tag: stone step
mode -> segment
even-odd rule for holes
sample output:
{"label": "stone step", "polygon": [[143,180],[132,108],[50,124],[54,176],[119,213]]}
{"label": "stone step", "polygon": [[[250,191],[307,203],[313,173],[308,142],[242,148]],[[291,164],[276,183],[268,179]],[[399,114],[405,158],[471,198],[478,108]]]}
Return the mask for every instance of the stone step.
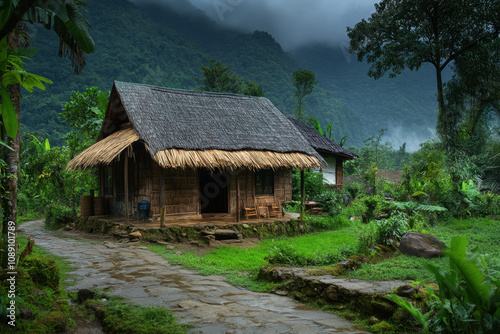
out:
{"label": "stone step", "polygon": [[242,239],[242,235],[239,231],[235,230],[225,229],[217,229],[213,230],[209,230],[201,231],[202,235],[205,236],[211,236],[215,237],[215,240],[217,240]]}

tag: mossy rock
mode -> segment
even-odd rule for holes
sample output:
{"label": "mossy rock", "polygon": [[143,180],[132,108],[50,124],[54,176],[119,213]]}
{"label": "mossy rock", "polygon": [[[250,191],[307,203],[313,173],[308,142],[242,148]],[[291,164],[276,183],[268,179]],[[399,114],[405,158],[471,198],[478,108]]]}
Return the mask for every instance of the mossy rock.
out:
{"label": "mossy rock", "polygon": [[389,333],[394,332],[396,328],[395,326],[391,324],[386,322],[387,321],[383,321],[371,327],[378,332],[383,333]]}

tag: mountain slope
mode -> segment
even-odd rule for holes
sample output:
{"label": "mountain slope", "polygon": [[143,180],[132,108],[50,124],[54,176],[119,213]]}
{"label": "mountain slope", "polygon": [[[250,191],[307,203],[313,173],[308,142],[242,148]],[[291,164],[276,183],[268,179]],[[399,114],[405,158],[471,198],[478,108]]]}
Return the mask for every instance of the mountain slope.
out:
{"label": "mountain slope", "polygon": [[283,112],[292,114],[295,107],[292,73],[300,67],[314,71],[319,82],[313,94],[306,99],[306,113],[316,116],[325,128],[328,123],[332,124],[334,137],[338,140],[348,134],[347,145],[361,145],[362,141],[379,130],[395,124],[416,131],[435,126],[435,103],[432,94],[434,87],[425,72],[414,77],[414,73],[405,74],[396,80],[383,79],[376,81],[366,76],[367,66],[354,60],[347,64],[343,54],[328,47],[316,45],[298,50],[292,54],[284,51],[271,35],[265,32],[246,33],[220,27],[203,13],[193,8],[190,12],[180,14],[165,7],[151,5],[139,7],[125,0],[87,0],[88,10],[86,14],[93,28],[91,33],[96,43],[96,51],[87,57],[88,64],[80,76],[73,75],[68,59],[57,59],[58,42],[54,33],[35,27],[32,33],[33,47],[39,51],[27,67],[30,72],[45,76],[54,81],[45,91],[32,94],[24,94],[22,116],[23,130],[28,131],[37,131],[48,136],[54,144],[62,144],[62,140],[68,129],[62,125],[58,116],[63,103],[69,101],[71,90],[82,91],[87,87],[97,86],[102,90],[110,90],[113,80],[152,84],[176,88],[193,89],[197,86],[196,78],[201,76],[200,65],[208,63],[211,58],[233,65],[234,72],[246,80],[256,81],[263,86],[266,96]]}

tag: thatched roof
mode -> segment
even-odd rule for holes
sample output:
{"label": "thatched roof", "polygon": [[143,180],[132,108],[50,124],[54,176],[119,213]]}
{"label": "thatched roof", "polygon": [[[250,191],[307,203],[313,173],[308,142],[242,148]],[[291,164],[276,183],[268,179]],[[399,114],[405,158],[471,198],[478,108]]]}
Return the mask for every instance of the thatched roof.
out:
{"label": "thatched roof", "polygon": [[324,136],[319,133],[318,130],[311,127],[302,122],[295,119],[293,117],[287,116],[288,118],[297,128],[308,141],[312,147],[322,155],[325,156],[339,156],[345,159],[353,159],[358,158],[358,155],[344,148],[338,144]]}
{"label": "thatched roof", "polygon": [[[271,168],[301,168],[318,167],[325,162],[292,123],[267,98],[230,94],[211,93],[181,90],[133,83],[115,82],[112,91],[110,101],[98,142],[71,161],[67,168],[71,169],[92,167],[102,164],[109,164],[129,143],[120,148],[116,145],[117,137],[129,135],[119,128],[130,123],[139,141],[143,142],[153,159],[163,167],[200,168],[248,168],[252,169]],[[110,152],[109,145],[115,148]],[[99,154],[98,150],[105,150]]]}

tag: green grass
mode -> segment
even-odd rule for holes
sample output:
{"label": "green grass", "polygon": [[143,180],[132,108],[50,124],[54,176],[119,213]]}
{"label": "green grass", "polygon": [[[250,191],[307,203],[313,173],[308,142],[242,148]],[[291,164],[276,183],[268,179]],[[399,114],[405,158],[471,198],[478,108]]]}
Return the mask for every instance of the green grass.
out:
{"label": "green grass", "polygon": [[[16,317],[16,329],[3,323],[0,326],[0,331],[4,333],[16,332],[31,333],[51,333],[63,330],[74,325],[72,318],[73,310],[69,303],[69,295],[63,288],[67,283],[65,280],[67,276],[66,272],[72,269],[71,265],[62,258],[47,252],[42,248],[35,246],[32,254],[24,262],[19,264],[18,269],[19,274],[16,277],[16,306],[22,306],[32,311],[34,318],[30,320],[23,320],[19,318],[19,313]],[[17,234],[19,246],[19,253],[23,250],[29,240],[23,234]],[[0,296],[6,296],[7,288],[5,284],[0,287]],[[2,307],[9,300],[5,298],[2,302]],[[28,276],[28,273],[34,277]],[[56,283],[59,278],[59,284]]]}
{"label": "green grass", "polygon": [[[428,228],[424,232],[429,233],[437,237],[448,246],[452,237],[458,235],[463,235],[468,237],[468,249],[472,249],[476,248],[477,253],[485,255],[486,261],[490,267],[494,267],[500,269],[500,261],[497,254],[500,253],[500,222],[485,218],[472,218],[468,219],[451,219],[447,221]],[[363,264],[360,269],[349,273],[348,277],[366,280],[398,280],[406,279],[418,281],[426,283],[434,281],[434,276],[425,268],[426,264],[432,264],[438,267],[447,266],[447,260],[443,258],[433,259],[426,259],[403,255],[399,255],[389,259],[385,260],[375,264]]]}
{"label": "green grass", "polygon": [[128,304],[126,300],[115,297],[101,296],[98,298],[106,297],[108,301],[104,303],[99,300],[88,301],[87,303],[100,304],[102,307],[101,317],[104,331],[109,334],[160,334],[164,333],[175,334],[181,334],[186,333],[188,329],[194,327],[191,325],[180,325],[175,321],[176,317],[167,308],[159,306],[148,306]]}
{"label": "green grass", "polygon": [[[149,246],[149,248],[165,257],[169,262],[182,265],[188,268],[197,270],[203,275],[225,275],[229,283],[249,288],[256,291],[269,291],[275,285],[265,282],[256,281],[256,275],[260,267],[271,263],[276,265],[295,266],[318,266],[325,267],[336,263],[355,253],[359,243],[359,237],[370,232],[370,225],[365,225],[359,222],[349,222],[349,224],[335,224],[316,222],[314,224],[336,226],[338,229],[289,238],[268,239],[258,242],[256,247],[242,248],[225,246],[215,249],[203,255],[199,255],[193,252],[185,252],[181,255],[177,255],[175,251],[167,250],[162,246]],[[469,249],[477,248],[478,253],[487,255],[487,263],[494,268],[500,268],[500,261],[496,255],[500,252],[500,222],[489,219],[453,219],[427,228],[423,232],[433,234],[442,240],[445,244],[449,244],[452,237],[456,235],[466,235],[469,240]],[[431,263],[439,267],[447,264],[445,258],[431,259],[426,259],[397,254],[393,257],[374,264],[364,264],[357,270],[347,273],[346,277],[368,280],[411,280],[423,282],[430,282],[435,279],[426,268],[427,263]]]}
{"label": "green grass", "polygon": [[356,224],[337,231],[329,231],[288,238],[268,239],[258,242],[256,247],[243,248],[226,246],[217,248],[203,255],[199,255],[193,252],[184,252],[180,256],[173,250],[167,250],[164,246],[152,245],[148,246],[149,249],[161,255],[171,263],[179,264],[187,268],[194,269],[203,275],[225,275],[228,282],[235,285],[246,287],[255,291],[268,291],[274,288],[273,284],[256,280],[257,273],[262,266],[269,265],[269,258],[274,258],[275,262],[279,259],[276,253],[282,252],[280,259],[294,257],[296,261],[284,261],[274,264],[293,265],[299,265],[303,263],[310,265],[318,265],[333,264],[354,252],[357,244],[356,231]]}

